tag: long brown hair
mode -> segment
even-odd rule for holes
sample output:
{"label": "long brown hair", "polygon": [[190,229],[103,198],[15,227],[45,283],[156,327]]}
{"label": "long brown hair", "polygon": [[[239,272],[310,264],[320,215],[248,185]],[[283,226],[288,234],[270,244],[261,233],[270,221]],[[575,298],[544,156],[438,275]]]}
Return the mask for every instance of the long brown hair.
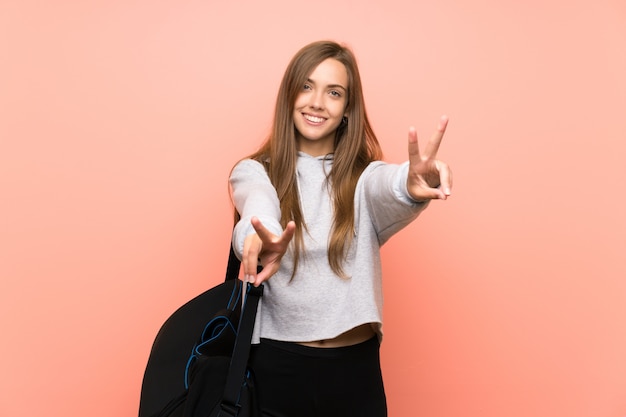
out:
{"label": "long brown hair", "polygon": [[328,260],[332,270],[341,277],[346,277],[341,264],[352,241],[354,233],[354,195],[357,182],[361,174],[371,161],[382,159],[382,150],[368,120],[365,107],[360,76],[355,56],[349,48],[332,41],[318,41],[305,46],[293,57],[286,70],[279,89],[275,109],[275,114],[271,133],[259,150],[248,157],[264,164],[270,179],[277,192],[281,210],[281,223],[284,228],[291,219],[297,224],[294,239],[294,270],[291,275],[294,276],[303,247],[303,234],[306,229],[299,201],[296,177],[297,147],[293,114],[295,101],[307,79],[319,64],[329,58],[336,59],[345,66],[348,76],[348,87],[346,109],[347,123],[342,123],[336,131],[333,164],[327,179],[332,186],[333,214],[333,225],[328,244]]}

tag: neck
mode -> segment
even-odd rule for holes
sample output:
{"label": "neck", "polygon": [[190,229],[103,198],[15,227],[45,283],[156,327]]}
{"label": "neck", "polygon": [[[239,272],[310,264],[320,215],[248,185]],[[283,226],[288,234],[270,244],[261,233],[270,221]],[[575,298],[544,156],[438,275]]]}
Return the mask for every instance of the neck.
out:
{"label": "neck", "polygon": [[327,141],[311,141],[304,139],[297,139],[297,150],[305,153],[314,157],[322,156],[330,154],[334,152],[334,143]]}

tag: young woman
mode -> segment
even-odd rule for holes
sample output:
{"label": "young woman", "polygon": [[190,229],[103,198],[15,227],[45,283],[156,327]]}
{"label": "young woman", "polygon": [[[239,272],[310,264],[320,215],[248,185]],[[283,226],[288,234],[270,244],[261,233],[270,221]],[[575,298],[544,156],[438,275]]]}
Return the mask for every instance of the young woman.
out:
{"label": "young woman", "polygon": [[[259,150],[237,164],[231,173],[230,184],[238,220],[233,235],[233,244],[242,261],[245,279],[257,285],[265,283],[265,291],[257,314],[250,365],[254,372],[263,416],[279,417],[334,416],[381,417],[387,415],[379,358],[379,346],[382,335],[382,292],[380,246],[394,234],[415,219],[431,199],[445,199],[450,195],[451,173],[446,164],[435,158],[447,124],[443,116],[435,133],[421,152],[418,148],[417,135],[412,127],[408,134],[408,161],[400,166],[381,162],[382,151],[367,118],[359,73],[354,55],[348,48],[333,42],[322,41],[307,45],[296,54],[288,66],[279,89],[272,132]],[[259,262],[264,268],[257,274]]]}

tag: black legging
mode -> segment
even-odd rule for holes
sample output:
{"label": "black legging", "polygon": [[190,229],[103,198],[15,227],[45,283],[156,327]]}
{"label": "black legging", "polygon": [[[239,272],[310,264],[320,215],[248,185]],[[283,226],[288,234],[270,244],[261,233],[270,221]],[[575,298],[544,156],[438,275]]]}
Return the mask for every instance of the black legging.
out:
{"label": "black legging", "polygon": [[253,345],[250,361],[250,367],[253,371],[263,417],[387,417],[386,401],[380,367],[379,344],[377,336],[367,341],[353,346],[337,348],[320,348],[308,347],[293,343],[262,339],[260,345]]}

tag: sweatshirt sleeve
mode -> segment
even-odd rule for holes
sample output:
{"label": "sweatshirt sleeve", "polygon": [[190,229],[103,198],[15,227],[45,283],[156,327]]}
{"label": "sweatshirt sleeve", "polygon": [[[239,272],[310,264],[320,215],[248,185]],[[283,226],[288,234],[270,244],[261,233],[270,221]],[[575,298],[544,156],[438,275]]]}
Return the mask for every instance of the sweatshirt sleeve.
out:
{"label": "sweatshirt sleeve", "polygon": [[409,196],[407,189],[408,162],[398,165],[378,161],[371,164],[363,173],[360,180],[362,189],[361,194],[374,227],[377,232],[379,241],[381,245],[397,232],[414,220],[427,206],[429,202],[417,202]]}
{"label": "sweatshirt sleeve", "polygon": [[236,209],[241,218],[235,226],[233,233],[233,246],[236,254],[241,259],[244,241],[248,235],[256,233],[250,222],[252,217],[257,217],[267,229],[279,236],[283,231],[280,222],[281,214],[278,196],[263,166],[257,161],[247,159],[241,161],[234,167],[229,180],[232,199]]}

